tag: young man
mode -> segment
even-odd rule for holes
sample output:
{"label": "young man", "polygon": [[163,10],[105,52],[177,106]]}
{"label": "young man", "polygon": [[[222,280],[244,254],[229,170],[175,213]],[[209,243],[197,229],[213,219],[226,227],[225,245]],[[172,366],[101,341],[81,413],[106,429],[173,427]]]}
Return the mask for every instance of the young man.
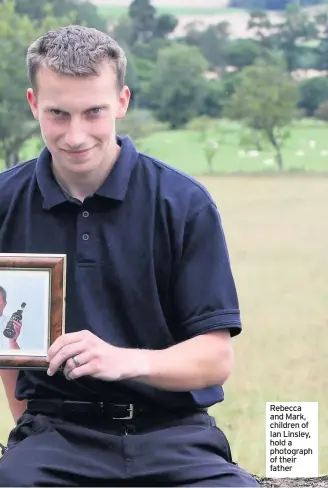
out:
{"label": "young man", "polygon": [[17,340],[20,334],[21,329],[22,325],[22,322],[14,320],[13,322],[15,334],[12,338],[7,338],[3,333],[9,320],[10,320],[10,316],[4,314],[4,311],[7,305],[7,293],[5,289],[0,285],[0,351],[7,350],[11,349],[11,350],[20,348]]}
{"label": "young man", "polygon": [[239,307],[221,221],[213,200],[199,183],[161,162],[138,152],[130,139],[116,136],[115,121],[126,114],[131,95],[125,81],[126,58],[120,47],[108,36],[93,29],[77,26],[69,26],[47,33],[28,49],[27,62],[31,85],[27,97],[34,117],[38,120],[46,148],[37,157],[0,174],[0,252],[66,253],[68,258],[66,312],[66,331],[48,350],[49,371],[2,371],[5,389],[17,425],[10,434],[7,449],[0,463],[0,486],[259,486],[254,479],[232,461],[228,440],[205,409],[223,400],[222,386],[230,375],[233,362],[231,338],[241,331]]}

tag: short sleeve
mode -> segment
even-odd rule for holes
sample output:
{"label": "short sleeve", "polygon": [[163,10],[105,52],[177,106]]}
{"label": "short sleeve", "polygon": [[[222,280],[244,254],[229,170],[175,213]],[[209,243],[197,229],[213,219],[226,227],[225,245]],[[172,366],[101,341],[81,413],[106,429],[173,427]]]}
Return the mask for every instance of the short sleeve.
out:
{"label": "short sleeve", "polygon": [[203,333],[215,330],[228,328],[232,337],[238,335],[241,331],[241,322],[238,298],[235,284],[231,268],[228,250],[220,216],[213,201],[204,208],[186,224],[184,231],[183,245],[180,260],[177,266],[175,275],[174,300],[176,334],[179,340],[184,340]]}

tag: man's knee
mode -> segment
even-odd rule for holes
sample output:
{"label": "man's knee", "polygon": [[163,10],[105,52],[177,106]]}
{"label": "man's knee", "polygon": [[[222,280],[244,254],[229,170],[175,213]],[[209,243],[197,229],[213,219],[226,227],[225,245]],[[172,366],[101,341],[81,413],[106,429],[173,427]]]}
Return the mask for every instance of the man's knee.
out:
{"label": "man's knee", "polygon": [[[250,474],[245,470],[241,468],[236,464],[230,464],[229,470],[229,474],[227,478],[227,482],[231,477],[232,484],[227,484],[223,486],[233,486],[237,488],[250,487],[258,487],[260,486],[257,480]],[[231,475],[230,473],[231,470]]]}
{"label": "man's knee", "polygon": [[40,486],[39,481],[39,476],[38,461],[37,457],[33,451],[33,449],[25,449],[23,443],[19,443],[7,451],[0,460],[0,487],[8,486],[15,487],[36,486]]}
{"label": "man's knee", "polygon": [[248,488],[255,487],[259,488],[259,484],[256,479],[251,476],[250,474],[234,465],[227,465],[225,470],[221,474],[203,479],[199,479],[195,481],[188,482],[182,485],[189,488],[200,487],[209,487],[226,488],[230,487],[237,488]]}
{"label": "man's knee", "polygon": [[13,486],[32,486],[33,484],[29,478],[29,473],[22,469],[21,464],[19,460],[13,461],[12,457],[8,451],[0,460],[0,487]]}

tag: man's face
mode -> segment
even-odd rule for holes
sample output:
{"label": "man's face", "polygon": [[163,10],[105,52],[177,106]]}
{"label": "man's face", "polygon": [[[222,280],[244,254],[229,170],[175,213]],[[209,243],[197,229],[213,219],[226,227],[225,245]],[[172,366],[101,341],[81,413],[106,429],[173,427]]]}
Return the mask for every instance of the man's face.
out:
{"label": "man's face", "polygon": [[130,96],[129,88],[125,87],[119,92],[115,70],[109,63],[105,62],[101,65],[100,76],[66,76],[58,74],[49,68],[44,67],[39,70],[37,77],[37,93],[35,94],[32,89],[28,89],[27,96],[33,115],[39,122],[42,135],[45,142],[52,155],[54,166],[61,170],[72,172],[79,174],[95,170],[101,165],[106,163],[108,156],[113,154],[116,143],[116,136],[115,123],[116,119],[123,118],[127,110]]}
{"label": "man's face", "polygon": [[6,307],[7,303],[4,299],[3,295],[0,291],[0,316],[4,315],[3,314],[4,308]]}

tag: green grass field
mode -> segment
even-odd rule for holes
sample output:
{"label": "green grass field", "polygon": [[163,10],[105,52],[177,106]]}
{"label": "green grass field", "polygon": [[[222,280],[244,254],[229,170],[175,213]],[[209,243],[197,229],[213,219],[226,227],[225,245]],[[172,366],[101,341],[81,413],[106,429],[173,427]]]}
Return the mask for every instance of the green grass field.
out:
{"label": "green grass field", "polygon": [[326,216],[328,200],[328,178],[290,175],[289,177],[237,177],[225,176],[201,179],[214,196],[223,218],[239,293],[245,332],[235,340],[236,362],[234,373],[226,386],[226,401],[212,410],[231,441],[234,455],[239,463],[254,473],[265,474],[265,401],[317,401],[319,405],[319,469],[321,474],[328,474],[328,416],[327,401],[328,381],[326,373],[328,366],[326,344],[328,319],[327,303],[328,260],[327,256],[328,222]]}
{"label": "green grass field", "polygon": [[[151,135],[142,141],[141,149],[165,161],[181,170],[197,174],[204,174],[208,171],[204,150],[197,131],[169,131]],[[286,170],[291,171],[317,171],[328,172],[328,147],[327,130],[328,126],[305,123],[299,123],[292,129],[290,137],[282,151]],[[276,171],[276,166],[274,160],[274,152],[267,147],[256,155],[247,154],[249,150],[254,150],[255,148],[246,149],[238,145],[242,130],[239,125],[226,124],[223,136],[219,132],[209,137],[214,140],[219,141],[219,148],[214,160],[214,168],[216,172],[232,173],[237,172],[269,172]]]}
{"label": "green grass field", "polygon": [[[265,475],[265,407],[267,401],[315,401],[319,403],[319,471],[321,475],[328,473],[328,410],[327,406],[328,376],[327,333],[328,319],[327,307],[328,257],[327,251],[328,233],[328,177],[318,173],[264,174],[259,171],[272,171],[272,167],[263,163],[270,153],[254,158],[238,156],[236,144],[237,133],[230,135],[232,141],[223,145],[215,161],[216,169],[224,172],[216,176],[200,175],[206,171],[206,162],[195,132],[169,132],[151,136],[142,143],[143,148],[179,168],[195,175],[208,189],[217,203],[223,220],[239,295],[244,327],[243,333],[234,340],[236,360],[234,371],[225,388],[225,401],[211,410],[230,441],[235,461],[254,474]],[[328,156],[322,156],[321,152],[328,149],[327,128],[299,124],[294,130],[284,154],[288,169],[300,168],[325,172],[328,168]],[[0,427],[0,442],[6,442],[7,435],[13,424],[2,391],[0,391],[1,422]],[[35,155],[32,141],[25,149],[27,158]],[[316,141],[316,147],[311,149],[309,141]],[[303,150],[304,156],[297,156],[295,152]],[[244,174],[227,174],[244,170]],[[245,171],[256,171],[256,176]]]}

